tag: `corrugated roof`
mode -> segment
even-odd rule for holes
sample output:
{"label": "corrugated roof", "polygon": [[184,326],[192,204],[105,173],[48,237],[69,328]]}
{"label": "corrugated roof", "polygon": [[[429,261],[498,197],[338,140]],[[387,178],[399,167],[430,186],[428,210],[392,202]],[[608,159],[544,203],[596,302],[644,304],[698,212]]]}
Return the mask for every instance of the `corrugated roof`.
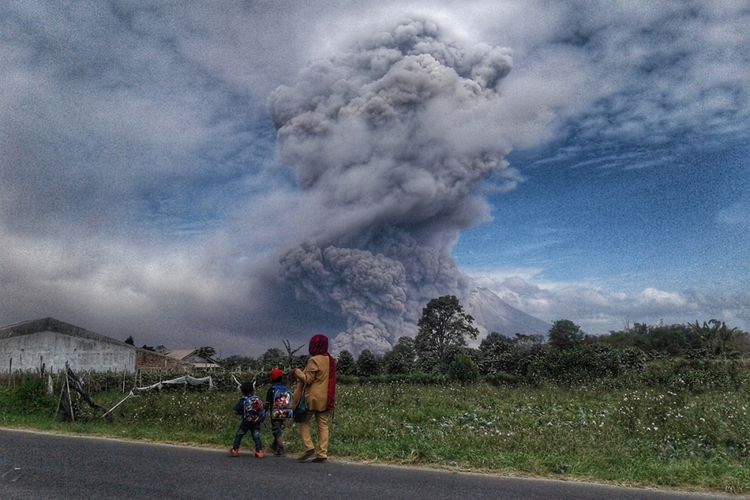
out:
{"label": "corrugated roof", "polygon": [[173,350],[166,354],[167,356],[175,359],[182,360],[187,357],[194,353],[197,349],[182,349],[180,350]]}
{"label": "corrugated roof", "polygon": [[[220,367],[221,365],[217,364],[213,359],[196,355],[198,350],[199,349],[179,349],[168,352],[166,356],[176,359],[200,368],[207,368]],[[187,361],[185,360],[194,354],[198,358],[204,361],[204,362]]]}

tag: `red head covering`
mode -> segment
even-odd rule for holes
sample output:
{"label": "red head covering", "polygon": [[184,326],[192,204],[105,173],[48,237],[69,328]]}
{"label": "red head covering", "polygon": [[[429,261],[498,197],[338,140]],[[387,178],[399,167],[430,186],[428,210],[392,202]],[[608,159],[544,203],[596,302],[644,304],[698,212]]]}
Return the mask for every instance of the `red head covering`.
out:
{"label": "red head covering", "polygon": [[321,334],[316,334],[311,339],[309,345],[309,352],[311,356],[321,355],[328,356],[329,360],[329,372],[327,396],[327,405],[326,410],[333,410],[335,406],[336,367],[336,360],[328,352],[328,337]]}
{"label": "red head covering", "polygon": [[327,351],[328,349],[328,339],[325,335],[319,334],[315,334],[311,339],[309,343],[309,351],[310,355],[328,355]]}
{"label": "red head covering", "polygon": [[275,381],[279,379],[283,376],[283,371],[278,368],[275,367],[270,371],[269,376],[270,381]]}

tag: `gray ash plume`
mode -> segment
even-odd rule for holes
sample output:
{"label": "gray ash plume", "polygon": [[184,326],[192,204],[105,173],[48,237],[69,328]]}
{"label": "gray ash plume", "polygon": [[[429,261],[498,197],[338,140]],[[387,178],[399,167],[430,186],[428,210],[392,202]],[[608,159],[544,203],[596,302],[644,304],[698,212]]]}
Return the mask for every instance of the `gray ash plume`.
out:
{"label": "gray ash plume", "polygon": [[415,19],[368,38],[346,53],[317,62],[302,71],[296,84],[275,89],[269,102],[282,160],[293,168],[300,188],[320,209],[320,230],[308,241],[288,251],[281,259],[281,279],[299,298],[345,319],[348,328],[334,339],[336,349],[384,351],[398,336],[414,334],[421,309],[431,297],[453,293],[464,298],[474,285],[457,268],[450,254],[460,231],[486,220],[489,210],[478,189],[489,176],[511,183],[516,180],[503,158],[510,150],[509,141],[503,137],[502,97],[499,87],[512,66],[509,50],[483,45],[466,47],[445,37],[434,23]]}

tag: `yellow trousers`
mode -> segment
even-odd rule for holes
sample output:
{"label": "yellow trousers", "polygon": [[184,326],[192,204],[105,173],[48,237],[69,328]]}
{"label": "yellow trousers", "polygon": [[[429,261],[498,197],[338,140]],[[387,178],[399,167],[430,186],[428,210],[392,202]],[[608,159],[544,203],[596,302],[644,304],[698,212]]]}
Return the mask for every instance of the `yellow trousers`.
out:
{"label": "yellow trousers", "polygon": [[[308,411],[304,421],[297,423],[299,434],[304,446],[305,451],[314,450],[318,458],[327,458],[328,454],[329,432],[329,420],[331,412],[329,411],[322,412]],[[317,427],[318,447],[314,445],[311,435],[311,431],[310,422],[314,414],[315,416]]]}

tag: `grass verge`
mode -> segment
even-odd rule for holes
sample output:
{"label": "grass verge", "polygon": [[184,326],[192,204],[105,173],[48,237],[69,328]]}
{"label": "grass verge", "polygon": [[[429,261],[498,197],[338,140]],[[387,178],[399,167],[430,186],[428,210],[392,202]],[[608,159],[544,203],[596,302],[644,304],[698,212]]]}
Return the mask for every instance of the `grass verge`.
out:
{"label": "grass verge", "polygon": [[[401,384],[339,385],[336,415],[333,419],[330,448],[333,456],[357,460],[452,468],[464,470],[597,481],[630,485],[718,491],[735,494],[750,493],[750,396],[746,392],[716,391],[699,393],[584,387],[569,390],[556,387],[429,386]],[[238,397],[238,393],[174,389],[145,394],[127,401],[115,411],[113,423],[96,418],[82,406],[79,415],[82,420],[71,424],[53,418],[56,399],[46,396],[41,385],[30,382],[14,388],[0,388],[0,425],[51,431],[225,448],[229,448],[239,419],[231,410]],[[292,423],[285,430],[286,449],[294,453],[302,448]],[[114,405],[123,395],[111,392],[95,395],[96,401],[105,406]],[[263,425],[263,442],[268,445],[271,439],[268,425]]]}

